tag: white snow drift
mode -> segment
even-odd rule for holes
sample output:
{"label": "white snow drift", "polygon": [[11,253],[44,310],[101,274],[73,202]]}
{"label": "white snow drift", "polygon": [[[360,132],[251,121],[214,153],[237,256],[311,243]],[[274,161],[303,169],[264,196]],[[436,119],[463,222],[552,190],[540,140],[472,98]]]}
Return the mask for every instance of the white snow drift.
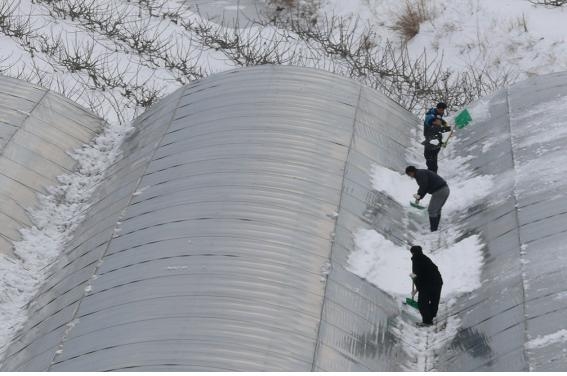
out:
{"label": "white snow drift", "polygon": [[[351,254],[349,260],[350,270],[385,291],[395,296],[410,296],[412,284],[409,274],[411,273],[411,254],[408,247],[399,247],[374,230],[359,230],[354,236],[356,251]],[[473,291],[480,287],[483,258],[481,250],[482,246],[480,239],[476,234],[448,247],[440,249],[433,253],[426,249],[424,251],[438,267],[442,275],[444,282],[442,292],[442,298],[446,299]]]}
{"label": "white snow drift", "polygon": [[16,259],[0,254],[0,358],[12,338],[27,319],[27,306],[44,280],[50,266],[64,249],[65,244],[71,237],[75,229],[82,221],[85,210],[89,207],[91,195],[102,181],[106,170],[120,155],[120,146],[124,138],[132,128],[128,125],[110,125],[89,145],[85,145],[71,155],[78,161],[77,171],[71,174],[60,176],[58,179],[61,184],[57,187],[48,189],[49,194],[39,197],[38,207],[30,211],[34,227],[21,229],[22,239],[14,244],[14,252]]}

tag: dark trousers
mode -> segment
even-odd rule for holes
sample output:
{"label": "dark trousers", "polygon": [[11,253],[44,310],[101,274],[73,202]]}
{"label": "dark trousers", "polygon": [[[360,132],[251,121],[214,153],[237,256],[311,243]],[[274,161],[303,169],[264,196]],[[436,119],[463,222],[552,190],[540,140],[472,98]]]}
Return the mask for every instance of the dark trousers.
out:
{"label": "dark trousers", "polygon": [[448,186],[444,186],[444,187],[434,192],[431,196],[428,208],[429,217],[430,221],[430,228],[432,232],[437,231],[438,227],[441,217],[441,211],[449,196],[450,192]]}
{"label": "dark trousers", "polygon": [[424,152],[424,156],[426,161],[427,168],[432,171],[436,173],[437,173],[438,169],[438,155],[440,151],[440,149],[431,149],[425,148]]}
{"label": "dark trousers", "polygon": [[420,313],[421,314],[423,323],[431,324],[434,317],[436,317],[441,294],[442,284],[438,285],[428,286],[419,291],[418,300],[418,305]]}

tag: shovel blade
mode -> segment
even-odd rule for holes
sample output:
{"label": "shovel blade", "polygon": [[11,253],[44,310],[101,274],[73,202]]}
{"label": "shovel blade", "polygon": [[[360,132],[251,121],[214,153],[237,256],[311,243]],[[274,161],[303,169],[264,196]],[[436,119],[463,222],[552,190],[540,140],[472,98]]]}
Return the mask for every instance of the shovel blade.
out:
{"label": "shovel blade", "polygon": [[418,304],[414,299],[410,298],[406,298],[406,299],[405,303],[410,306],[416,309],[418,309]]}
{"label": "shovel blade", "polygon": [[426,207],[420,205],[414,202],[410,201],[410,205],[413,207],[421,210],[426,209]]}
{"label": "shovel blade", "polygon": [[468,125],[472,120],[472,118],[468,110],[466,109],[465,109],[459,113],[454,119],[456,127],[459,129],[461,129]]}

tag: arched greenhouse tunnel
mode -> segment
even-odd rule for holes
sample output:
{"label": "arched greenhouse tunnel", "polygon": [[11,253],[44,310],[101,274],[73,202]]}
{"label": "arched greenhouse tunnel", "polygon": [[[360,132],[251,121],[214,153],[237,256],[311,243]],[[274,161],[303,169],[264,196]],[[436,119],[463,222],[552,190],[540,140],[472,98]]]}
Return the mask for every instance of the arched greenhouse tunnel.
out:
{"label": "arched greenhouse tunnel", "polygon": [[[406,330],[410,320],[398,298],[350,271],[349,257],[355,249],[353,234],[361,229],[372,229],[400,248],[419,241],[414,230],[421,220],[375,187],[381,183],[370,178],[376,165],[401,173],[414,155],[420,120],[381,93],[354,82],[319,70],[279,66],[264,66],[221,73],[177,90],[132,122],[135,130],[124,142],[121,155],[95,193],[86,216],[31,303],[26,323],[3,355],[2,371],[120,371],[343,371],[430,370],[471,371],[563,370],[567,367],[563,343],[552,339],[564,326],[567,303],[566,243],[567,235],[566,167],[560,163],[567,134],[552,124],[543,124],[541,118],[567,97],[567,73],[537,77],[502,90],[484,101],[485,118],[457,132],[450,158],[466,160],[467,177],[490,175],[495,179],[494,191],[485,200],[448,218],[462,238],[474,233],[482,242],[481,284],[478,289],[453,297],[433,331]],[[88,133],[102,124],[88,116],[77,120]],[[412,348],[411,334],[431,337],[423,349]],[[27,87],[25,83],[10,81],[14,89],[3,98]],[[2,112],[7,113],[15,103],[5,100]],[[41,154],[42,146],[29,143],[32,152]],[[57,120],[44,119],[56,133]],[[64,117],[77,118],[71,107]],[[452,195],[459,196],[459,187],[452,187]],[[537,127],[550,133],[532,133]],[[443,322],[451,319],[452,331]]]}

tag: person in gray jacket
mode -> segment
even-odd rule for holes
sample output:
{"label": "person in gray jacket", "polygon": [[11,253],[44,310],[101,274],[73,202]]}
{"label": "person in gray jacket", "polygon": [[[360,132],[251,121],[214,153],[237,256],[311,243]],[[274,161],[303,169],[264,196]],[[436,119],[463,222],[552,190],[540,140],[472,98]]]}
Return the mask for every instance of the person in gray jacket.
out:
{"label": "person in gray jacket", "polygon": [[418,203],[428,193],[432,195],[428,208],[430,226],[431,232],[437,231],[441,216],[441,211],[449,196],[450,192],[449,188],[445,180],[434,172],[424,169],[418,169],[414,166],[408,166],[406,169],[406,174],[415,179],[419,187],[418,192],[414,196],[414,197]]}

